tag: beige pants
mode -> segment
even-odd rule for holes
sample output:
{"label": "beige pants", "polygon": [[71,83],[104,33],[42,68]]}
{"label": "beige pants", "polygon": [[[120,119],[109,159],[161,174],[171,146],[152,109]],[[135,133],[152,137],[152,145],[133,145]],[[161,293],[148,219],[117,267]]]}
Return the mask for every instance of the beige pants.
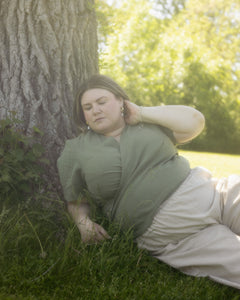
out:
{"label": "beige pants", "polygon": [[161,207],[154,219],[152,224],[144,234],[137,239],[138,246],[143,249],[147,249],[153,256],[187,274],[195,276],[207,276],[218,282],[240,289],[240,176],[235,175],[219,180],[213,178],[208,170],[199,167],[192,170],[190,174],[177,190]]}

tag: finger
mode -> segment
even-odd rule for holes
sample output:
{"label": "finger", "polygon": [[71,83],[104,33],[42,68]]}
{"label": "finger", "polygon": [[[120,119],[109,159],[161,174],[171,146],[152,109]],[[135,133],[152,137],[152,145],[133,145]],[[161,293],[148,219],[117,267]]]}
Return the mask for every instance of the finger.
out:
{"label": "finger", "polygon": [[105,229],[101,226],[99,226],[99,230],[102,235],[106,238],[112,238],[110,236]]}
{"label": "finger", "polygon": [[111,237],[103,228],[100,232],[103,237],[107,239],[111,239]]}
{"label": "finger", "polygon": [[99,230],[97,234],[97,238],[101,240],[109,239],[110,237],[107,233],[106,231],[101,229],[102,230]]}
{"label": "finger", "polygon": [[100,234],[99,235],[105,239],[110,239],[111,238],[104,228],[102,226],[98,225],[96,229],[96,232]]}

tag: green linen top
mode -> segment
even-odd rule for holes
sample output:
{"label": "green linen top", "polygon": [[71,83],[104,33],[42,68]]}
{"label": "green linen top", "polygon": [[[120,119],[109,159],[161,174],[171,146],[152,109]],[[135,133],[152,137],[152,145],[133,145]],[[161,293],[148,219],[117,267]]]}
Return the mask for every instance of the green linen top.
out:
{"label": "green linen top", "polygon": [[120,137],[120,142],[113,138],[100,135],[90,130],[74,139],[68,140],[62,153],[57,162],[60,178],[66,201],[75,201],[80,197],[84,195],[86,191],[96,205],[102,208],[103,212],[111,219],[119,223],[124,230],[132,229],[135,237],[144,233],[150,225],[161,204],[173,193],[189,174],[190,168],[188,161],[184,158],[178,155],[173,134],[169,129],[156,125],[143,123],[135,126],[126,125]]}

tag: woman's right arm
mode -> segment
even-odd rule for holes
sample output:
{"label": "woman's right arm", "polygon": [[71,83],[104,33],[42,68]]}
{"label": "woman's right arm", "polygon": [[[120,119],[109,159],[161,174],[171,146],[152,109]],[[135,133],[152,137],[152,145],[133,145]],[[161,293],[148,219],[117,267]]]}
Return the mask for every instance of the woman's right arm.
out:
{"label": "woman's right arm", "polygon": [[103,227],[96,223],[91,220],[89,216],[90,212],[90,206],[87,201],[82,201],[81,203],[75,202],[68,202],[67,208],[68,207],[69,212],[77,226],[80,232],[82,241],[85,243],[90,243],[88,244],[96,243],[100,242],[106,239],[109,239],[110,237]]}
{"label": "woman's right arm", "polygon": [[84,196],[81,196],[81,201],[75,201],[81,194],[83,189],[84,183],[81,174],[80,169],[77,167],[79,163],[79,159],[77,154],[79,151],[79,138],[67,141],[63,151],[57,162],[58,169],[61,183],[63,188],[65,199],[67,203],[68,210],[79,230],[81,235],[82,241],[86,243],[96,243],[111,237],[107,233],[102,227],[91,220],[89,216],[90,214],[90,206],[87,200]]}

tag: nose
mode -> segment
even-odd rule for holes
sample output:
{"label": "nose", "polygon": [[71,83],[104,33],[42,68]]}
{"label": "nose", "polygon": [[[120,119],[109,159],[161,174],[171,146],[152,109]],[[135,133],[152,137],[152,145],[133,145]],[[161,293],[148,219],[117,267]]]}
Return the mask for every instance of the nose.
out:
{"label": "nose", "polygon": [[98,105],[93,105],[93,109],[92,107],[93,114],[98,114],[100,111],[100,109]]}

